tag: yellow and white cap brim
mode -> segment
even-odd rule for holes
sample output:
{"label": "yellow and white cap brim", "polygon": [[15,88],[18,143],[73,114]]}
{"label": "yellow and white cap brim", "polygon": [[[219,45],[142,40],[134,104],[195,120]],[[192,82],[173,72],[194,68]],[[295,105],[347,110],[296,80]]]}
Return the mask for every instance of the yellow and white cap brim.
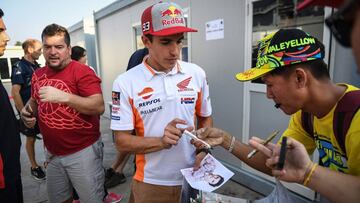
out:
{"label": "yellow and white cap brim", "polygon": [[257,79],[274,70],[274,68],[270,68],[270,66],[266,65],[259,68],[252,68],[243,72],[236,74],[236,79],[240,81],[249,81]]}

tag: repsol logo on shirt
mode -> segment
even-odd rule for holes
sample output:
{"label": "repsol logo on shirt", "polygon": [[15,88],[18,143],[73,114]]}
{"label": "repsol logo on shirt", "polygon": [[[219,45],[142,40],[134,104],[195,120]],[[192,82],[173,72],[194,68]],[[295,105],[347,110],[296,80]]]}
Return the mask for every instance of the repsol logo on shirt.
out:
{"label": "repsol logo on shirt", "polygon": [[195,98],[187,97],[183,98],[181,98],[181,104],[193,104],[195,100]]}
{"label": "repsol logo on shirt", "polygon": [[151,100],[139,103],[139,107],[143,107],[157,103],[161,102],[160,101],[160,98],[156,98],[156,99]]}

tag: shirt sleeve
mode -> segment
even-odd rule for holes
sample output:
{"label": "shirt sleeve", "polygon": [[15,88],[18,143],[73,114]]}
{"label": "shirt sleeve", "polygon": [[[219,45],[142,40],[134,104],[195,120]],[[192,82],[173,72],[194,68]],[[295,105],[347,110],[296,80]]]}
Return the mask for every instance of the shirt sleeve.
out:
{"label": "shirt sleeve", "polygon": [[113,130],[133,130],[134,128],[134,119],[133,108],[132,99],[129,95],[125,89],[125,84],[124,86],[119,78],[114,81],[113,85],[112,94],[112,98],[111,119],[111,123],[110,128]]}
{"label": "shirt sleeve", "polygon": [[11,81],[14,86],[14,84],[18,84],[20,85],[25,83],[23,76],[23,70],[17,62],[16,64],[12,66],[12,68]]}
{"label": "shirt sleeve", "polygon": [[[316,145],[314,140],[312,137],[312,135],[310,135],[303,129],[301,121],[301,111],[299,111],[297,112],[291,116],[288,127],[285,131],[282,136],[285,136],[293,138],[300,142],[304,145],[306,149],[309,154],[312,154],[316,148]],[[280,138],[278,143],[281,144],[281,142],[282,138]]]}
{"label": "shirt sleeve", "polygon": [[78,79],[77,83],[79,94],[79,96],[86,97],[96,94],[102,94],[101,85],[101,79],[97,76],[96,76],[95,72],[88,67],[84,66],[82,66],[77,73],[78,73],[80,77]]}
{"label": "shirt sleeve", "polygon": [[209,86],[206,77],[205,73],[202,69],[201,88],[201,89],[198,96],[198,100],[196,104],[196,115],[199,116],[203,117],[207,117],[211,116],[212,112],[211,101],[209,93]]}
{"label": "shirt sleeve", "polygon": [[360,111],[358,111],[353,118],[347,134],[345,139],[345,143],[346,151],[348,159],[347,161],[349,169],[348,173],[356,176],[360,176],[360,164],[359,166],[360,160],[360,124],[359,126],[360,120]]}

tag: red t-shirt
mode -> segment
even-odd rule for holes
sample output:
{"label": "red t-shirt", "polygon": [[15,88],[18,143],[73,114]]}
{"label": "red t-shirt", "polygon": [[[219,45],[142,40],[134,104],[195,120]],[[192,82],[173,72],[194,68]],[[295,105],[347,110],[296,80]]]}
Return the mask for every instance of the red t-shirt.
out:
{"label": "red t-shirt", "polygon": [[89,146],[95,142],[100,137],[99,124],[99,115],[85,115],[80,113],[76,110],[64,104],[51,103],[47,102],[41,102],[38,93],[39,89],[43,86],[52,86],[63,91],[83,97],[87,97],[96,94],[102,93],[100,85],[101,81],[89,67],[72,60],[67,67],[59,71],[55,71],[46,66],[35,71],[32,78],[32,86],[31,97],[36,100],[38,107],[38,120],[41,133],[44,139],[44,143],[48,151],[55,155],[66,155],[74,153]]}

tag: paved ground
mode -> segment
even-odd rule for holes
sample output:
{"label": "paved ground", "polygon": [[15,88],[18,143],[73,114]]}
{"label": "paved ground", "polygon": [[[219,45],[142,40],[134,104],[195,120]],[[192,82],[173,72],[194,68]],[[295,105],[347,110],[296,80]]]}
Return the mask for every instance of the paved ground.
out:
{"label": "paved ground", "polygon": [[[47,202],[46,186],[45,181],[38,181],[34,179],[30,176],[30,166],[27,155],[25,149],[25,136],[22,136],[21,160],[22,168],[22,175],[23,187],[24,199],[25,203],[32,203]],[[102,117],[101,120],[101,126],[102,138],[105,146],[104,149],[104,167],[108,168],[111,164],[116,154],[116,151],[113,145],[112,140],[111,131],[109,128],[109,119]],[[234,182],[230,181],[216,192],[233,196],[249,199],[257,199],[262,197],[255,192],[244,187]],[[109,191],[124,195],[124,199],[120,202],[127,202],[130,194],[130,185],[132,177],[133,171],[133,166],[132,162],[133,158],[130,158],[130,160],[127,164],[124,171],[127,178],[127,182],[119,185],[113,188],[109,189]],[[36,142],[36,153],[37,159],[39,164],[44,162],[44,151],[42,142],[41,140]]]}

